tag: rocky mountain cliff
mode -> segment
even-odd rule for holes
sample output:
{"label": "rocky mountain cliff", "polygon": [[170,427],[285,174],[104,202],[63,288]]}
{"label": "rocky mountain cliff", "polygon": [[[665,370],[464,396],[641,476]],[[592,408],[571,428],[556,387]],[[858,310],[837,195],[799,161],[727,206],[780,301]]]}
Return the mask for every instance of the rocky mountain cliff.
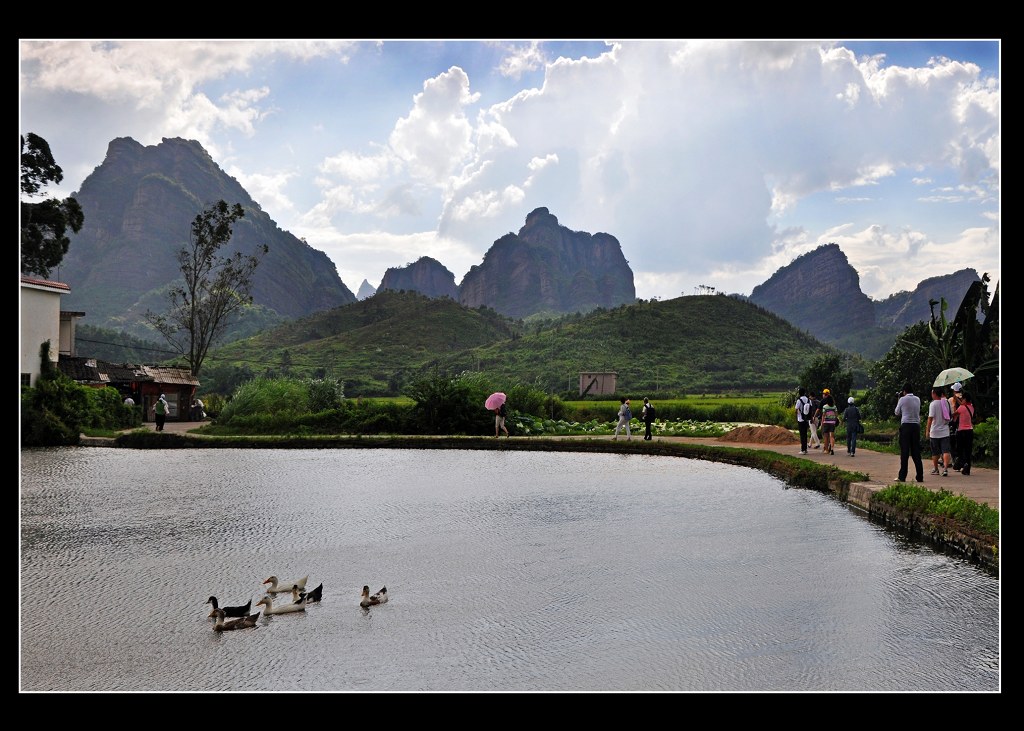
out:
{"label": "rocky mountain cliff", "polygon": [[[923,320],[929,320],[931,311],[929,300],[938,302],[944,297],[948,303],[947,318],[952,319],[959,308],[963,298],[972,283],[981,279],[977,271],[968,267],[952,274],[933,277],[921,281],[913,291],[896,293],[881,301],[876,303],[876,323],[883,327],[892,326],[902,329]],[[940,310],[936,306],[935,312],[937,316]]]}
{"label": "rocky mountain cliff", "polygon": [[559,224],[557,218],[542,207],[531,212],[517,235],[510,233],[496,240],[486,253],[482,264],[471,267],[459,286],[459,301],[472,309],[484,305],[508,317],[521,318],[536,314],[554,315],[575,312],[585,312],[598,307],[609,308],[636,301],[633,275],[617,239],[606,233],[593,234],[573,231]]}
{"label": "rocky mountain cliff", "polygon": [[899,292],[880,302],[871,299],[860,290],[860,276],[837,244],[825,244],[780,268],[765,283],[755,287],[749,298],[751,302],[775,313],[827,343],[849,342],[852,335],[882,331],[898,331],[932,316],[928,301],[944,298],[948,304],[947,316],[952,318],[971,285],[982,277],[973,269],[963,269],[953,273],[927,278],[911,292]]}
{"label": "rocky mountain cliff", "polygon": [[436,260],[426,255],[414,262],[403,267],[395,267],[387,269],[381,282],[376,291],[391,290],[399,291],[403,290],[418,292],[428,297],[436,298],[445,296],[457,301],[459,290],[455,283],[454,274]]}
{"label": "rocky mountain cliff", "polygon": [[265,243],[270,250],[255,272],[252,294],[266,321],[295,318],[355,301],[355,296],[340,279],[335,266],[327,255],[278,227],[232,176],[226,175],[197,141],[164,138],[158,146],[144,146],[130,138],[117,138],[110,143],[104,161],[83,181],[80,192],[74,193],[86,216],[82,230],[71,238],[70,250],[59,270],[59,278],[71,286],[71,293],[65,297],[61,307],[85,312],[87,324],[153,335],[140,324],[145,310],[164,311],[167,301],[162,292],[181,275],[175,254],[187,244],[192,220],[208,205],[222,199],[230,204],[241,203],[246,215],[233,226],[233,237],[221,253],[226,255],[238,251],[249,254]]}
{"label": "rocky mountain cliff", "polygon": [[836,339],[854,330],[870,328],[875,325],[874,303],[860,289],[859,276],[837,244],[826,244],[796,259],[788,265],[781,268],[765,282],[753,288],[749,300],[824,340]]}

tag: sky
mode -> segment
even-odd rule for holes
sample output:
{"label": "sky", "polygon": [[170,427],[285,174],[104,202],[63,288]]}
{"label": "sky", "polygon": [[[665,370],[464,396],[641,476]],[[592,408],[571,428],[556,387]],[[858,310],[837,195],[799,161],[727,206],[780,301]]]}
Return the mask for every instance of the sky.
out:
{"label": "sky", "polygon": [[1000,270],[1000,40],[954,40],[401,40],[20,40],[20,131],[44,137],[65,176],[46,196],[67,197],[103,162],[110,141],[127,136],[146,146],[177,137],[198,141],[222,169],[237,180],[278,225],[329,256],[346,286],[355,293],[364,279],[376,288],[386,271],[430,255],[453,273],[457,285],[499,237],[519,231],[530,211],[545,206],[567,229],[615,236],[634,274],[638,298],[670,299],[703,289],[747,295],[784,265],[825,243],[837,243],[860,275],[861,290],[876,300],[915,287],[921,280],[967,268],[991,275],[993,292]]}

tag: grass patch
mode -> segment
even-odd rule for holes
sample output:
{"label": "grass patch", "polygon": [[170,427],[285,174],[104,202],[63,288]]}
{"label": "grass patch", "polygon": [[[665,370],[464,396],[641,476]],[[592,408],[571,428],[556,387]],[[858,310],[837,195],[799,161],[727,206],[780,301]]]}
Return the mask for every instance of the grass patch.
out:
{"label": "grass patch", "polygon": [[950,519],[996,539],[999,533],[999,511],[987,505],[976,502],[962,495],[955,495],[947,490],[933,491],[923,487],[909,484],[894,484],[877,492],[874,498],[889,505],[907,511]]}

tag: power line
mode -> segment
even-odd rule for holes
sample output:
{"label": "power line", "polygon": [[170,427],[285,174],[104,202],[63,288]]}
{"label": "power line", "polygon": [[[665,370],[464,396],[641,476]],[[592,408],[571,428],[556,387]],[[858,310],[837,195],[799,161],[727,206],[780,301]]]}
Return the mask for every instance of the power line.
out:
{"label": "power line", "polygon": [[75,336],[75,342],[85,342],[106,345],[128,349],[139,350],[143,350],[174,355],[181,355],[176,351],[169,351],[161,349],[143,346],[94,340]]}

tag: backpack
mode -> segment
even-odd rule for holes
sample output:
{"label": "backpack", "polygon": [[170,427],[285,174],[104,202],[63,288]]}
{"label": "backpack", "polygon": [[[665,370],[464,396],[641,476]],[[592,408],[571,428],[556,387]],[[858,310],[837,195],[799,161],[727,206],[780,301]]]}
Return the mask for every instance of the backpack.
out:
{"label": "backpack", "polygon": [[809,421],[813,413],[811,401],[808,397],[804,396],[800,398],[804,401],[801,412],[803,416],[803,421]]}
{"label": "backpack", "polygon": [[502,403],[499,408],[499,414],[502,418],[507,416],[507,409],[505,403]]}
{"label": "backpack", "polygon": [[646,406],[645,419],[644,417],[645,422],[654,422],[655,407],[651,404],[649,402]]}
{"label": "backpack", "polygon": [[627,403],[625,410],[625,417],[628,421],[632,419],[632,415],[631,410],[628,404]]}

